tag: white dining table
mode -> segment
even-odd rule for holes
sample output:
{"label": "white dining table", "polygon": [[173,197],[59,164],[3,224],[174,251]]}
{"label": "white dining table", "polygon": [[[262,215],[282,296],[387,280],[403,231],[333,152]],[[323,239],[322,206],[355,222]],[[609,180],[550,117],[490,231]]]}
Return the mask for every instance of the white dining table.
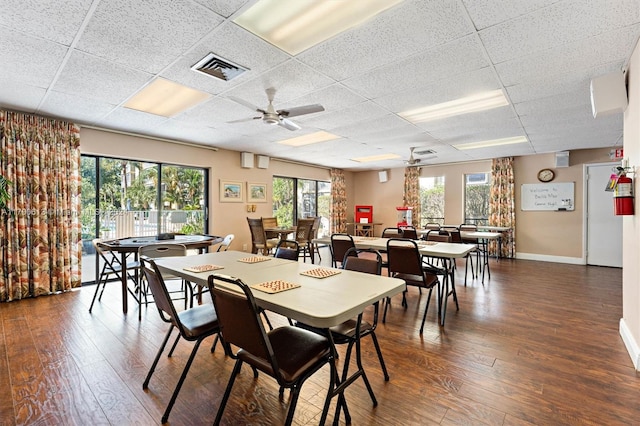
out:
{"label": "white dining table", "polygon": [[[339,400],[336,409],[336,421],[340,416],[340,410],[344,409],[347,424],[352,421],[344,396],[344,390],[361,376],[368,388],[371,388],[362,364],[359,336],[360,325],[364,309],[376,302],[400,293],[406,289],[405,282],[400,279],[326,267],[289,260],[270,257],[263,257],[235,251],[227,251],[182,257],[170,257],[155,259],[156,264],[160,270],[183,278],[200,286],[208,286],[209,276],[219,274],[240,279],[246,284],[250,286],[274,280],[280,280],[299,285],[299,287],[273,294],[252,290],[256,303],[262,308],[318,328],[327,329],[350,319],[356,317],[356,357],[358,369],[348,377],[336,377],[336,386],[331,393],[331,398],[338,396]],[[309,277],[300,273],[318,268],[333,271],[337,274],[323,278]],[[195,272],[184,269],[188,266],[215,265],[223,268],[207,272]],[[245,263],[240,260],[259,257],[263,261],[252,263]],[[218,280],[214,284],[237,290],[224,281]],[[331,333],[327,333],[334,352],[336,354]],[[371,389],[370,393],[374,406],[378,404]]]}
{"label": "white dining table", "polygon": [[[441,299],[438,304],[440,319],[440,324],[444,326],[446,315],[447,301],[449,296],[453,296],[457,309],[459,309],[457,299],[457,295],[455,289],[455,259],[463,258],[469,253],[477,249],[476,244],[467,244],[425,241],[421,240],[417,240],[418,249],[421,255],[428,257],[437,258],[442,260],[444,265],[443,269],[447,272],[443,276]],[[352,236],[356,248],[363,249],[372,249],[380,251],[386,251],[389,238]],[[331,244],[331,237],[323,237],[313,240],[314,243],[323,244]]]}

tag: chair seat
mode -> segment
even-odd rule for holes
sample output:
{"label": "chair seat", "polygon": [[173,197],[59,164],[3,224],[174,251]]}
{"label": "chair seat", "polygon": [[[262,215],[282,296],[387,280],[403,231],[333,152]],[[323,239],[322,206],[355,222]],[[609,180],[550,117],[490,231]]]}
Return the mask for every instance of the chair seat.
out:
{"label": "chair seat", "polygon": [[[141,268],[141,263],[138,261],[134,261],[130,262],[127,262],[126,266],[127,270],[127,271]],[[111,273],[120,273],[122,270],[122,266],[114,263],[109,269],[108,272]]]}
{"label": "chair seat", "polygon": [[186,335],[193,338],[196,338],[214,330],[217,330],[219,326],[216,312],[211,304],[204,304],[178,313],[179,321],[184,327]]}
{"label": "chair seat", "polygon": [[[289,326],[285,326],[273,330],[268,333],[280,373],[284,380],[290,383],[296,381],[298,377],[307,372],[316,363],[323,362],[330,353],[330,346],[327,338],[307,330]],[[236,354],[241,360],[268,374],[273,375],[272,367],[268,360],[253,355],[242,349]]]}
{"label": "chair seat", "polygon": [[394,273],[393,277],[401,279],[405,281],[407,285],[417,286],[427,288],[431,288],[435,286],[438,282],[437,276],[430,274],[426,276],[426,283],[424,283],[422,277],[419,275],[410,274],[402,273]]}

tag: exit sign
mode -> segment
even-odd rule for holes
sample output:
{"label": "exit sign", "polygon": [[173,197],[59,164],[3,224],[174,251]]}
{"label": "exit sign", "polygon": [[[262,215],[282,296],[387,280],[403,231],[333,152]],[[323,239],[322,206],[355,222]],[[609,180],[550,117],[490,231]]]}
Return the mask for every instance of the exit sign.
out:
{"label": "exit sign", "polygon": [[623,159],[624,155],[624,151],[621,147],[620,149],[612,149],[610,152],[610,159],[614,160],[618,160]]}

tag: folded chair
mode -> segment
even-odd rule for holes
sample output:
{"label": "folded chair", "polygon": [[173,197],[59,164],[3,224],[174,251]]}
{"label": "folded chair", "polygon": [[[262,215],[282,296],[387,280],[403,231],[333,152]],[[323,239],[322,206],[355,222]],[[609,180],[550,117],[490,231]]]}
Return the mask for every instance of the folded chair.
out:
{"label": "folded chair", "polygon": [[[320,425],[325,422],[337,374],[331,344],[327,338],[312,332],[292,326],[283,326],[267,332],[259,316],[259,309],[249,287],[239,279],[214,274],[210,276],[208,282],[214,305],[219,318],[223,341],[227,351],[236,361],[234,368],[219,407],[214,423],[216,426],[220,423],[235,380],[244,363],[274,378],[279,385],[281,399],[285,388],[292,389],[285,425],[291,425],[301,387],[307,379],[328,363],[331,369],[329,386],[320,421]],[[230,344],[240,348],[233,354]],[[225,286],[215,285],[224,281]]]}
{"label": "folded chair", "polygon": [[[195,343],[174,391],[162,417],[162,424],[166,422],[198,349],[204,339],[220,332],[216,311],[211,304],[200,305],[180,312],[176,311],[160,272],[152,259],[145,257],[141,259],[142,269],[156,304],[161,319],[171,325],[160,347],[149,371],[143,383],[143,389],[147,389],[152,376],[174,328],[178,330],[179,336],[188,341],[194,341]],[[177,340],[167,355],[172,356]]]}
{"label": "folded chair", "polygon": [[[100,244],[101,239],[93,239],[92,243],[96,253],[99,257],[104,262],[99,277],[89,310],[91,314],[97,295],[100,302],[109,277],[115,276],[120,284],[122,280],[122,264],[117,255],[112,252],[104,252]],[[138,304],[139,312],[141,307],[139,274],[140,268],[140,261],[135,261],[127,262],[126,266],[127,272],[127,280],[131,280],[135,286],[133,290],[128,287],[127,290],[134,298]],[[103,289],[100,291],[101,284]],[[132,275],[130,271],[134,273]]]}

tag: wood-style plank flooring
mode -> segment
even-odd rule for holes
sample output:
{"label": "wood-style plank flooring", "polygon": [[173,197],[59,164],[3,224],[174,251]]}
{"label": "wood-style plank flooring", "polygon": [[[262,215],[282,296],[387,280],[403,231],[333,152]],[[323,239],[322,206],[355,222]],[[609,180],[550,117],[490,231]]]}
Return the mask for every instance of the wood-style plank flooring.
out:
{"label": "wood-style plank flooring", "polygon": [[[453,424],[528,425],[592,424],[597,425],[621,425],[640,424],[640,382],[617,330],[622,313],[621,270],[617,269],[515,260],[491,261],[491,279],[482,284],[476,279],[463,286],[463,267],[459,268],[457,283],[460,311],[450,304],[445,328],[438,327],[435,306],[432,302],[423,336],[418,334],[426,293],[420,295],[414,287],[409,290],[408,309],[402,309],[399,296],[392,301],[386,324],[380,324],[377,332],[392,380],[385,383],[370,339],[363,340],[364,364],[380,405],[374,408],[361,380],[349,388],[346,394],[354,425],[449,425]],[[167,327],[159,318],[154,305],[144,308],[142,322],[137,321],[137,306],[130,301],[130,313],[125,317],[121,311],[119,284],[111,284],[91,315],[87,311],[95,287],[53,296],[0,304],[0,425],[157,425],[193,344],[181,341],[173,358],[162,358],[146,392],[141,385]],[[169,419],[171,425],[211,424],[234,363],[219,349],[211,355],[209,342],[203,343]],[[222,423],[265,425],[283,423],[288,401],[279,401],[276,382],[263,374],[255,381],[249,369],[244,369],[236,383]],[[295,416],[295,424],[317,424],[328,380],[328,367],[305,383]],[[273,321],[283,323],[274,313],[270,315]],[[324,251],[323,264],[328,262],[329,253]]]}

